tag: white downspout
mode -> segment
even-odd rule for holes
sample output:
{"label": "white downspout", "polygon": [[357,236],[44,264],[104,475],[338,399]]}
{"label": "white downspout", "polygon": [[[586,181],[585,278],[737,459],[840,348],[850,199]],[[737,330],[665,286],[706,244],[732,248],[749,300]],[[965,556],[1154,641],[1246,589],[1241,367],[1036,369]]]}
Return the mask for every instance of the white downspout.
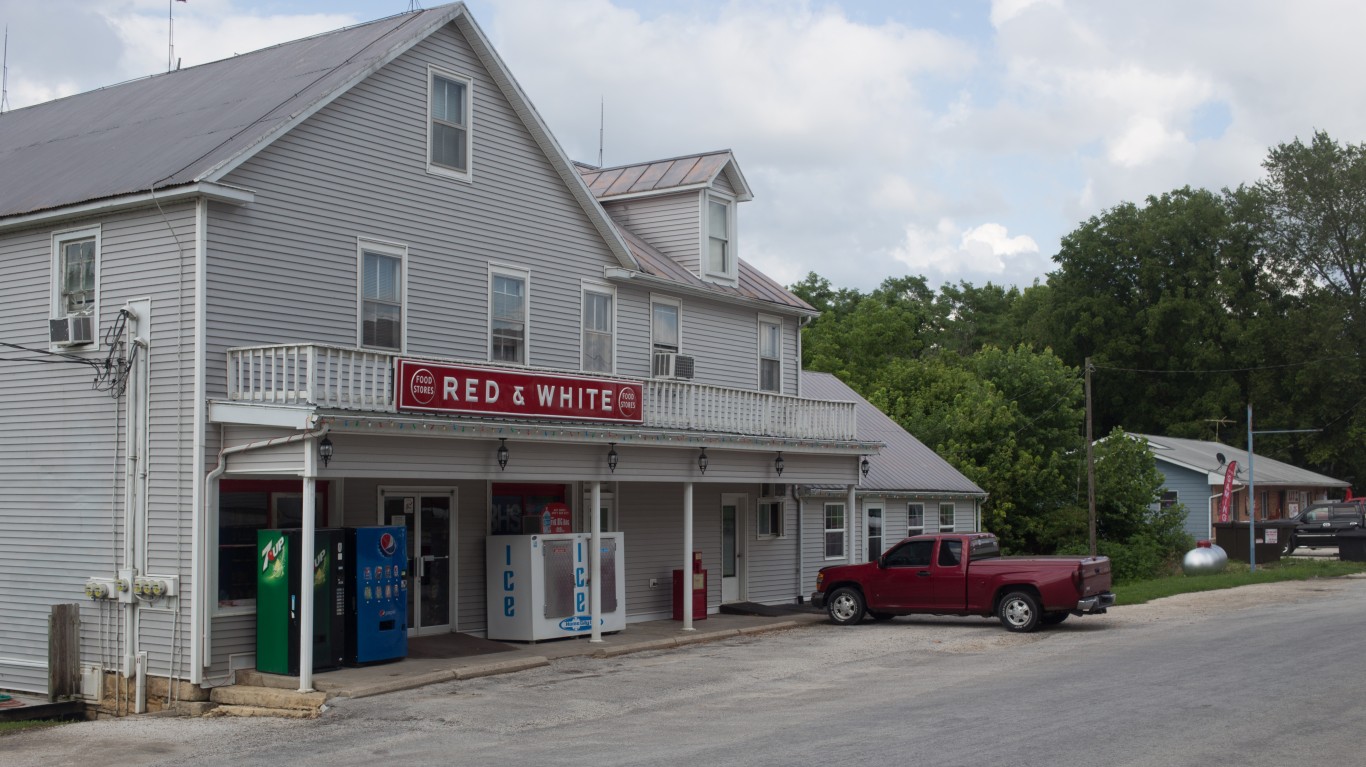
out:
{"label": "white downspout", "polygon": [[[204,441],[206,437],[206,356],[205,300],[206,276],[207,200],[201,197],[196,204],[195,281],[193,389],[192,500],[191,509],[198,509],[202,507],[205,491],[202,469],[205,461]],[[192,574],[193,594],[191,602],[191,684],[199,685],[203,682],[204,657],[208,613],[206,590],[207,563],[203,560],[206,549],[202,538],[204,531],[200,514],[192,513]]]}
{"label": "white downspout", "polygon": [[[146,500],[147,489],[148,411],[149,356],[148,327],[150,320],[150,301],[143,299],[125,305],[129,324],[126,330],[129,357],[133,361],[127,375],[128,383],[124,511],[124,566],[118,574],[131,595],[136,577],[145,572],[147,515]],[[137,693],[134,713],[145,713],[145,666],[139,662],[139,600],[133,595],[126,604],[124,676],[134,680]]]}

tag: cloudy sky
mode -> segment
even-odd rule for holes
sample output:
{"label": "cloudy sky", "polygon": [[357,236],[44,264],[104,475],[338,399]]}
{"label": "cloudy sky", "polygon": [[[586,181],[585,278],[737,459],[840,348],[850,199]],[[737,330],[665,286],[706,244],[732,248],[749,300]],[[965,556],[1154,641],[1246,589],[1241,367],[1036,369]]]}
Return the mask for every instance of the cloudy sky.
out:
{"label": "cloudy sky", "polygon": [[[932,286],[961,280],[1025,286],[1049,272],[1060,239],[1081,221],[1123,201],[1135,201],[1185,185],[1218,188],[1257,180],[1268,147],[1323,129],[1341,141],[1360,143],[1366,130],[1366,102],[1355,79],[1366,69],[1366,4],[1341,0],[1145,0],[1141,2],[1034,0],[469,0],[470,9],[572,158],[592,162],[598,159],[600,103],[605,113],[604,164],[616,165],[724,148],[734,151],[757,196],[740,208],[740,255],[787,284],[814,270],[840,287],[872,288],[888,276],[925,275]],[[0,0],[0,23],[8,27],[8,105],[11,109],[161,71],[167,67],[167,0]],[[187,66],[408,10],[411,0],[190,0],[175,3],[175,55]]]}

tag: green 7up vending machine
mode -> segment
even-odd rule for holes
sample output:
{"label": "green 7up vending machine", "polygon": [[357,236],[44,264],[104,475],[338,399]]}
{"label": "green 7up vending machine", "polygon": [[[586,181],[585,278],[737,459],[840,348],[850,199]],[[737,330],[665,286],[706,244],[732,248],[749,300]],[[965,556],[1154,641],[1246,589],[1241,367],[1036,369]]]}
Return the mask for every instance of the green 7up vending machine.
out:
{"label": "green 7up vending machine", "polygon": [[320,529],[315,531],[315,546],[309,557],[313,562],[311,583],[301,585],[299,556],[303,556],[301,530],[258,530],[257,557],[258,592],[257,597],[256,665],[258,671],[286,675],[299,674],[300,600],[301,586],[314,589],[313,642],[313,671],[338,668],[342,663],[345,649],[346,603],[346,581],[345,532],[338,529]]}

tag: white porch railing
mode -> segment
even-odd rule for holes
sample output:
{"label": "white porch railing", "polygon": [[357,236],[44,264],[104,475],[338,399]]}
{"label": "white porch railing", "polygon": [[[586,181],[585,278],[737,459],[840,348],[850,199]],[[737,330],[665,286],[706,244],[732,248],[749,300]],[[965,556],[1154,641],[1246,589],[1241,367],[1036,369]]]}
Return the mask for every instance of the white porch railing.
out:
{"label": "white porch railing", "polygon": [[[310,405],[322,408],[394,413],[394,354],[317,344],[292,344],[229,349],[228,354],[228,399],[235,402],[289,405]],[[644,380],[644,427],[730,433],[786,438],[842,440],[855,440],[855,407],[853,402],[813,400],[769,393],[668,380]],[[488,365],[452,360],[451,364]]]}

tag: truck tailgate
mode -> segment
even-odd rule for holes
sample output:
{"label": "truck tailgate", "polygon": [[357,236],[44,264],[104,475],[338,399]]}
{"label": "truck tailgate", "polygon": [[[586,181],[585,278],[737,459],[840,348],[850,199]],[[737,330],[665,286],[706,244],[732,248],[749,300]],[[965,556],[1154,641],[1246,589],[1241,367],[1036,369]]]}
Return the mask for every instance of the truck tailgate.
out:
{"label": "truck tailgate", "polygon": [[1079,589],[1081,598],[1097,595],[1111,590],[1111,564],[1109,559],[1105,557],[1083,559],[1078,565]]}

